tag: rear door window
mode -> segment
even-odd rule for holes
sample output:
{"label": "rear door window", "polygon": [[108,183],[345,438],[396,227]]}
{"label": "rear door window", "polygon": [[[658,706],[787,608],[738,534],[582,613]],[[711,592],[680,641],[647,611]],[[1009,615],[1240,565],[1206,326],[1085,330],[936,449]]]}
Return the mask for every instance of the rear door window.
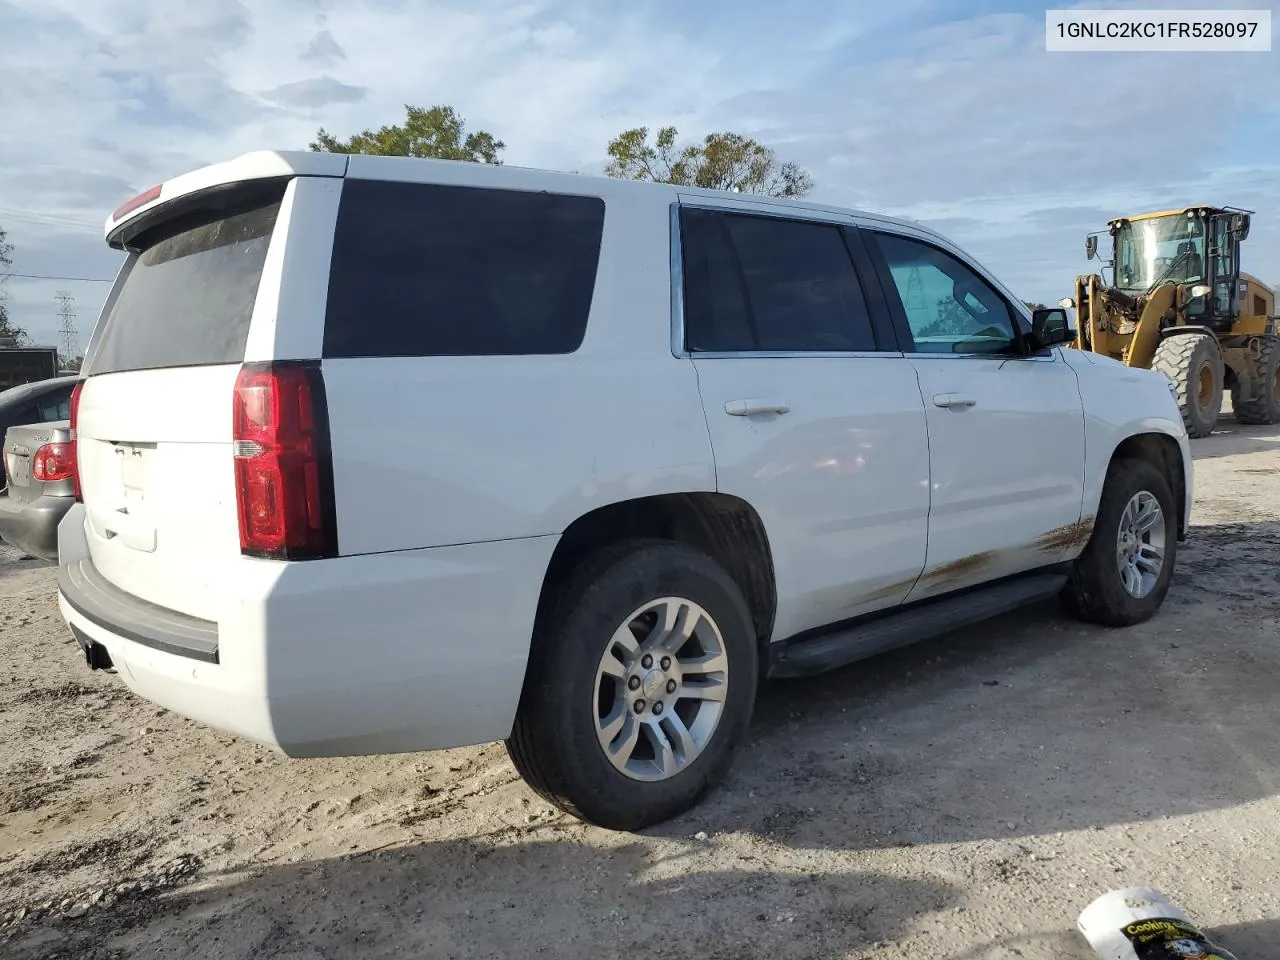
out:
{"label": "rear door window", "polygon": [[105,310],[102,332],[85,363],[86,375],[163,368],[243,362],[251,318],[269,242],[279,213],[283,191],[282,186],[264,197],[259,188],[251,198],[212,210],[197,210],[161,224],[138,239],[138,250],[131,252]]}
{"label": "rear door window", "polygon": [[724,215],[707,211],[686,208],[681,210],[681,242],[683,258],[685,335],[686,349],[696,352],[733,352],[757,350],[759,341],[746,300],[745,290],[734,253],[723,225]]}
{"label": "rear door window", "polygon": [[323,353],[325,358],[352,357],[561,354],[574,352],[583,340],[593,295],[606,208],[600,198],[509,190],[353,179],[344,183],[333,249]]}
{"label": "rear door window", "polygon": [[681,226],[684,252],[686,337],[687,350],[711,352],[857,352],[877,350],[876,338],[860,282],[840,225],[775,217],[682,209]]}

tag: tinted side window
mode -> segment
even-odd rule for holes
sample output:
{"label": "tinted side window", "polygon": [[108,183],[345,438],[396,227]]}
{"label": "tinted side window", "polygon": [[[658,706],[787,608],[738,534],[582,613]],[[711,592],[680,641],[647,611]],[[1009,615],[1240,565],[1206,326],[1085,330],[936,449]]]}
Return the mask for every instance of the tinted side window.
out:
{"label": "tinted side window", "polygon": [[343,188],[333,250],[323,351],[325,357],[561,354],[576,351],[584,336],[594,288],[604,220],[604,202],[598,198],[427,184],[348,180]]}
{"label": "tinted side window", "polygon": [[742,273],[760,350],[771,351],[867,351],[876,349],[866,302],[839,225],[794,221],[777,218],[731,215],[725,220]]}
{"label": "tinted side window", "polygon": [[1016,350],[1017,340],[1008,303],[982,278],[956,258],[929,244],[905,237],[887,234],[873,234],[884,256],[902,309],[914,340],[914,351],[922,353],[1000,353]]}
{"label": "tinted side window", "polygon": [[836,225],[737,214],[687,211],[682,214],[682,240],[685,246],[686,282],[686,343],[690,350],[722,351],[849,352],[877,349],[863,293],[840,228]]}
{"label": "tinted side window", "polygon": [[706,352],[733,352],[757,349],[757,338],[747,307],[741,278],[727,234],[723,227],[724,216],[707,211],[685,209],[681,211],[681,235],[684,281],[685,344],[687,350]]}

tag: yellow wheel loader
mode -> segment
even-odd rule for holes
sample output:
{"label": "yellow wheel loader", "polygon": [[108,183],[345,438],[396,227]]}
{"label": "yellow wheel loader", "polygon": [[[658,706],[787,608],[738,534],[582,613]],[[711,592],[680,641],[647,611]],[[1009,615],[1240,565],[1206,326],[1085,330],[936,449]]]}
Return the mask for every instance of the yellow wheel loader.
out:
{"label": "yellow wheel loader", "polygon": [[[1280,339],[1276,335],[1276,298],[1272,288],[1240,270],[1240,245],[1248,235],[1252,212],[1232,207],[1195,206],[1110,220],[1112,284],[1105,284],[1100,272],[1076,278],[1075,296],[1061,301],[1062,307],[1077,309],[1075,348],[1107,355],[1130,366],[1157,369],[1171,380],[1190,437],[1204,437],[1212,431],[1220,413],[1224,389],[1230,389],[1236,421],[1246,424],[1280,423]],[[1087,258],[1097,257],[1099,232],[1086,237]]]}

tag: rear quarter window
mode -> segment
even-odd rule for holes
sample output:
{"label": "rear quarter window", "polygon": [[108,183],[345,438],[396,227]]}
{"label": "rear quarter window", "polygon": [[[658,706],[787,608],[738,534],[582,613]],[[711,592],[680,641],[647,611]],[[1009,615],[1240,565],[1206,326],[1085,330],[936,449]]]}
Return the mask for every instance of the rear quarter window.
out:
{"label": "rear quarter window", "polygon": [[606,207],[600,198],[509,190],[353,179],[344,184],[332,254],[323,353],[326,358],[355,357],[563,354],[575,351],[583,340],[593,295]]}

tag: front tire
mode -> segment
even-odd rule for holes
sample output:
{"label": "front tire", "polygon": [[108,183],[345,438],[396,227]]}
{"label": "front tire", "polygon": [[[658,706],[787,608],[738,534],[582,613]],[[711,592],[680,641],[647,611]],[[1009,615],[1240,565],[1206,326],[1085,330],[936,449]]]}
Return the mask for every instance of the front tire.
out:
{"label": "front tire", "polygon": [[1247,401],[1239,399],[1239,386],[1232,387],[1233,412],[1238,423],[1253,425],[1268,425],[1280,422],[1280,338],[1270,336],[1260,338],[1259,355],[1256,362],[1257,387],[1253,398]]}
{"label": "front tire", "polygon": [[1110,466],[1089,543],[1074,565],[1070,580],[1062,595],[1068,610],[1080,620],[1113,627],[1130,626],[1150,619],[1159,610],[1168,591],[1176,561],[1178,523],[1174,496],[1165,475],[1149,461],[1138,459],[1118,459]]}
{"label": "front tire", "polygon": [[734,580],[708,556],[684,545],[661,541],[635,541],[606,549],[587,558],[567,579],[547,588],[555,592],[536,626],[525,688],[507,750],[517,770],[534,791],[554,805],[580,819],[608,829],[637,830],[667,820],[693,807],[726,771],[751,719],[759,672],[755,635],[747,605]]}
{"label": "front tire", "polygon": [[1209,436],[1216,425],[1221,411],[1225,371],[1221,348],[1216,338],[1209,334],[1198,333],[1168,335],[1158,346],[1152,361],[1152,368],[1162,373],[1174,384],[1177,401],[1184,424],[1191,439]]}

